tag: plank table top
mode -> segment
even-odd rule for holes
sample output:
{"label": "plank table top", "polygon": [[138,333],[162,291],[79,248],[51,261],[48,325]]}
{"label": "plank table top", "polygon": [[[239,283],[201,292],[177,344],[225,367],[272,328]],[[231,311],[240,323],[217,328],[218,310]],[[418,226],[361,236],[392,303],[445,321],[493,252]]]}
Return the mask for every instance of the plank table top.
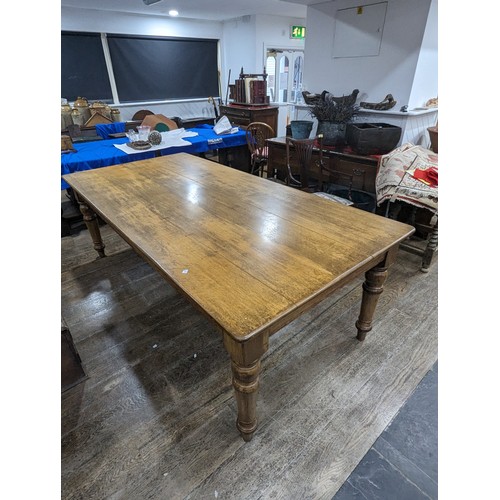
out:
{"label": "plank table top", "polygon": [[95,216],[96,212],[170,283],[206,314],[219,328],[232,361],[233,380],[238,406],[238,428],[245,440],[250,440],[256,427],[255,405],[261,356],[267,350],[268,337],[349,281],[366,273],[360,317],[357,323],[358,339],[362,340],[371,328],[373,312],[390,264],[395,258],[398,245],[415,231],[411,226],[367,212],[340,204],[185,153],[180,153],[105,168],[65,175],[64,180],[73,188],[98,253],[104,257],[104,248]]}

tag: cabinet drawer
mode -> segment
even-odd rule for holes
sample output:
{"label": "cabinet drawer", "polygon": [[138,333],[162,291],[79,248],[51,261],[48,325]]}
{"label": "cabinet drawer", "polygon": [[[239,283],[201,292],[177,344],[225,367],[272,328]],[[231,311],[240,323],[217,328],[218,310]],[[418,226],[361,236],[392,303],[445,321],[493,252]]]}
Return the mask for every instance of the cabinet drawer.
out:
{"label": "cabinet drawer", "polygon": [[220,114],[227,116],[231,123],[237,126],[246,126],[253,122],[264,122],[271,126],[276,133],[277,129],[278,115],[278,107],[242,107],[226,106],[220,106]]}
{"label": "cabinet drawer", "polygon": [[[364,157],[342,153],[323,151],[323,160],[326,167],[339,173],[329,173],[325,172],[324,181],[348,186],[350,183],[350,176],[352,176],[352,188],[375,194],[375,182],[377,170],[377,160],[371,157]],[[278,177],[284,179],[287,170],[286,165],[286,155],[285,138],[279,137],[268,142],[269,148],[269,158],[268,167],[278,170]],[[311,167],[311,174],[317,176],[320,170],[316,164]],[[293,172],[297,171],[297,163],[292,159],[291,163]],[[317,160],[319,152],[313,151],[313,158]]]}
{"label": "cabinet drawer", "polygon": [[250,119],[251,115],[250,111],[246,110],[232,110],[230,114],[235,117]]}
{"label": "cabinet drawer", "polygon": [[250,119],[251,113],[251,111],[247,109],[230,108],[230,107],[221,106],[220,108],[220,112],[228,116],[228,118],[234,117],[235,118],[245,118]]}
{"label": "cabinet drawer", "polygon": [[230,115],[226,115],[231,123],[235,125],[248,125],[253,121],[249,118],[237,116]]}
{"label": "cabinet drawer", "polygon": [[[376,166],[369,164],[342,158],[331,158],[330,168],[346,175],[347,176],[352,176],[352,188],[370,192],[375,192],[375,188]],[[339,177],[339,184],[344,184],[349,182],[350,179],[341,175]]]}
{"label": "cabinet drawer", "polygon": [[[270,146],[269,151],[269,155],[268,164],[269,168],[277,171],[278,178],[284,180],[287,174],[286,153],[285,148],[278,148]],[[310,168],[311,174],[312,177],[319,178],[320,170],[317,162],[319,159],[319,155],[317,152],[313,152],[313,157],[312,164]],[[290,154],[290,166],[293,174],[299,174],[300,170],[298,161],[295,156],[293,149]]]}

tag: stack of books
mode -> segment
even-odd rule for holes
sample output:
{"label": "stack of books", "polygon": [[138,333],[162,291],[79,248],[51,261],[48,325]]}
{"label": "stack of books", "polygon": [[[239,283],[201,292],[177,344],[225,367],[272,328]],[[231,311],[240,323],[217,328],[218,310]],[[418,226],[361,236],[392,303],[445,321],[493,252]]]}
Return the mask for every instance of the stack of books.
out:
{"label": "stack of books", "polygon": [[235,93],[234,100],[236,103],[249,104],[268,104],[267,89],[267,82],[262,79],[250,77],[246,77],[244,78],[235,79]]}

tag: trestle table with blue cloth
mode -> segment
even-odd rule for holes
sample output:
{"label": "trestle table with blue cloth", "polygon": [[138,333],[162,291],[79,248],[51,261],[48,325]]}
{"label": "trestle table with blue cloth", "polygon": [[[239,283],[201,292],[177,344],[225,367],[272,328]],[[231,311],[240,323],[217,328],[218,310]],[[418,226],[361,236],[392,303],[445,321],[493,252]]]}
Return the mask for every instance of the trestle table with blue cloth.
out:
{"label": "trestle table with blue cloth", "polygon": [[[198,136],[185,138],[190,144],[185,146],[169,147],[165,149],[153,151],[147,150],[128,154],[115,147],[115,144],[124,144],[128,142],[128,138],[116,138],[97,141],[72,144],[75,152],[66,153],[61,155],[61,175],[119,164],[152,158],[158,155],[168,155],[182,152],[191,153],[201,153],[222,148],[228,148],[246,145],[246,135],[244,130],[240,130],[236,133],[232,134],[217,135],[213,130],[213,126],[205,124],[198,127],[186,129],[190,132],[197,132]],[[69,189],[67,183],[61,178],[61,189]]]}

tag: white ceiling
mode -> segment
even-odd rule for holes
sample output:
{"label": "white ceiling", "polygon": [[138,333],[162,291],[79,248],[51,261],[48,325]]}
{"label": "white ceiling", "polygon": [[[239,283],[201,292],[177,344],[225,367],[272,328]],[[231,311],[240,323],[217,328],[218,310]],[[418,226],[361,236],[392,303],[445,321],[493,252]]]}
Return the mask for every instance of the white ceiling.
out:
{"label": "white ceiling", "polygon": [[105,11],[123,12],[137,14],[152,14],[162,16],[168,16],[169,9],[176,9],[179,13],[178,18],[186,18],[219,21],[236,18],[246,15],[260,14],[269,15],[284,15],[288,17],[306,18],[306,5],[325,3],[325,0],[291,0],[287,1],[277,0],[162,0],[152,5],[146,6],[142,0],[61,0],[61,6],[66,7],[81,8]]}

